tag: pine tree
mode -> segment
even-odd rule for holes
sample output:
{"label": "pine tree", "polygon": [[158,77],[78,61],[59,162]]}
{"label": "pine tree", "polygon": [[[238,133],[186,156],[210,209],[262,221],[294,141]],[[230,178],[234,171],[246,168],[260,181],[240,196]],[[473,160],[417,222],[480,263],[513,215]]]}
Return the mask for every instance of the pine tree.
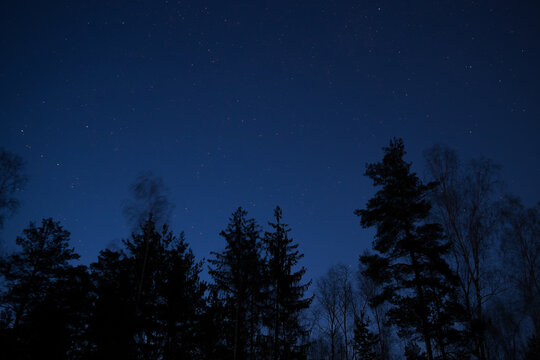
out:
{"label": "pine tree", "polygon": [[273,231],[265,233],[263,244],[266,255],[265,278],[267,285],[265,296],[265,304],[264,323],[268,331],[271,359],[275,360],[294,359],[304,358],[306,350],[302,340],[307,336],[308,330],[301,324],[300,317],[301,313],[310,306],[312,298],[304,298],[304,294],[312,282],[302,283],[302,278],[307,270],[303,267],[295,271],[299,261],[303,256],[298,250],[298,246],[288,235],[290,229],[287,224],[281,223],[282,213],[280,208],[276,207],[274,213],[275,223],[269,223]]}
{"label": "pine tree", "polygon": [[424,185],[410,169],[410,164],[404,161],[405,150],[401,139],[394,139],[388,147],[384,148],[385,154],[382,162],[367,165],[366,175],[372,179],[375,186],[382,187],[367,204],[366,209],[354,212],[361,217],[361,225],[365,227],[375,226],[377,231],[372,247],[377,253],[361,257],[361,261],[367,266],[364,274],[384,285],[383,293],[371,300],[374,304],[388,302],[395,306],[389,310],[390,319],[398,327],[400,336],[407,339],[421,338],[424,344],[428,360],[435,360],[437,353],[442,360],[451,358],[459,333],[455,326],[459,313],[459,307],[455,301],[454,290],[457,279],[444,259],[449,247],[449,243],[443,240],[443,233],[440,224],[427,222],[431,207],[426,198],[436,183]]}
{"label": "pine tree", "polygon": [[354,346],[356,359],[361,360],[381,360],[383,359],[378,350],[379,344],[379,337],[369,329],[369,318],[362,311],[360,315],[355,317],[354,328]]}
{"label": "pine tree", "polygon": [[257,358],[257,340],[260,334],[261,310],[261,298],[264,284],[262,280],[262,262],[260,252],[260,231],[254,220],[247,218],[247,212],[240,207],[232,214],[228,227],[219,234],[226,240],[226,249],[219,253],[212,252],[215,258],[209,260],[210,265],[209,272],[214,281],[213,288],[218,294],[224,304],[225,312],[224,324],[227,330],[225,336],[228,347],[232,353],[231,357],[235,360],[253,359]]}

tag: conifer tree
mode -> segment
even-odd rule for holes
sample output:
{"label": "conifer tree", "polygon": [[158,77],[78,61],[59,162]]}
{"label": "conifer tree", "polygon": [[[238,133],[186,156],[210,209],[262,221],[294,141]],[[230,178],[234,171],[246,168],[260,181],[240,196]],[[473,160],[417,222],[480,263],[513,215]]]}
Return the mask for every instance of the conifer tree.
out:
{"label": "conifer tree", "polygon": [[3,321],[1,339],[4,354],[9,358],[47,358],[66,359],[69,353],[80,350],[72,348],[81,332],[79,317],[81,309],[73,297],[84,292],[75,283],[76,279],[84,279],[86,272],[84,267],[74,268],[70,262],[80,257],[69,245],[70,233],[62,228],[60,224],[50,218],[42,220],[41,227],[32,223],[15,242],[21,249],[0,261],[0,274],[5,280],[1,297]]}
{"label": "conifer tree", "polygon": [[266,232],[263,240],[263,244],[266,255],[265,278],[267,286],[265,294],[265,302],[264,323],[268,331],[268,342],[270,346],[271,360],[299,359],[305,357],[306,345],[301,343],[307,334],[306,328],[302,325],[300,317],[302,312],[309,307],[313,298],[305,298],[304,294],[312,282],[301,283],[306,270],[303,266],[296,270],[299,260],[304,256],[298,250],[298,246],[288,234],[291,231],[287,224],[282,223],[282,210],[277,206],[274,211],[275,222],[268,224],[272,227],[272,232]]}
{"label": "conifer tree", "polygon": [[459,339],[459,333],[455,325],[460,312],[454,294],[454,289],[457,279],[444,259],[450,245],[444,240],[441,224],[427,222],[431,207],[426,198],[435,183],[424,185],[410,169],[410,164],[404,161],[405,150],[401,139],[395,139],[384,149],[385,155],[381,162],[367,165],[366,175],[372,179],[375,186],[382,187],[367,204],[366,209],[355,211],[361,218],[361,226],[366,227],[376,226],[376,234],[372,248],[377,252],[372,255],[362,256],[361,260],[367,267],[364,273],[384,286],[383,292],[371,300],[374,304],[388,302],[394,305],[389,311],[390,320],[398,327],[400,336],[409,340],[422,339],[428,360],[453,358]]}
{"label": "conifer tree", "polygon": [[[110,356],[118,350],[122,350],[124,358],[161,359],[186,358],[195,358],[199,353],[198,347],[200,336],[199,326],[201,314],[204,308],[204,298],[205,284],[199,280],[202,263],[197,263],[182,234],[175,237],[165,224],[159,232],[150,214],[139,233],[134,233],[130,239],[124,241],[126,251],[118,252],[107,250],[100,254],[100,261],[93,265],[98,285],[98,296],[95,315],[96,327],[92,332],[98,339],[95,357]],[[110,328],[115,329],[112,338],[118,340],[113,344],[101,335],[100,330],[108,333]]]}
{"label": "conifer tree", "polygon": [[379,353],[379,341],[378,336],[369,329],[369,318],[362,311],[360,315],[355,317],[354,328],[354,346],[356,359],[361,360],[382,360],[382,357]]}
{"label": "conifer tree", "polygon": [[223,302],[225,311],[224,325],[227,330],[225,335],[227,346],[231,353],[231,358],[235,360],[257,359],[257,340],[260,334],[261,316],[261,297],[264,284],[262,280],[262,264],[260,250],[260,231],[254,220],[247,218],[247,212],[240,207],[232,214],[228,227],[219,234],[226,240],[226,248],[221,253],[213,252],[214,258],[209,260],[210,265],[209,272],[214,281],[213,288]]}
{"label": "conifer tree", "polygon": [[225,335],[227,330],[225,311],[226,310],[224,302],[220,299],[215,288],[210,287],[209,292],[206,298],[206,305],[202,314],[200,324],[200,354],[202,359],[211,360],[216,360],[231,359],[232,353],[228,348]]}
{"label": "conifer tree", "polygon": [[91,359],[136,359],[135,327],[136,321],[135,300],[136,296],[135,279],[131,264],[123,250],[117,250],[105,249],[100,252],[97,262],[91,264],[91,275],[94,286],[93,292],[94,296],[92,311],[87,334],[89,345],[87,357]]}

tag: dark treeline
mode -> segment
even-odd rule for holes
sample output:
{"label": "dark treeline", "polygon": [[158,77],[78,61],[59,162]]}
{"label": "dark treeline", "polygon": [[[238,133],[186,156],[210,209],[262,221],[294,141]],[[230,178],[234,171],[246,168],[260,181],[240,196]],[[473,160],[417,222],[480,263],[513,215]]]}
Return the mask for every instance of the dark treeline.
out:
{"label": "dark treeline", "polygon": [[[133,199],[124,209],[135,230],[118,248],[102,250],[95,262],[87,266],[76,263],[79,256],[70,244],[70,233],[52,218],[30,224],[16,240],[17,249],[0,260],[0,352],[5,359],[325,359],[337,360],[450,359],[540,359],[540,207],[526,208],[518,198],[504,195],[498,167],[486,158],[462,164],[454,151],[438,145],[425,152],[427,174],[422,181],[404,159],[405,151],[402,140],[394,138],[384,150],[383,160],[366,166],[366,176],[372,179],[377,193],[357,212],[362,227],[376,230],[371,248],[359,255],[358,268],[336,264],[312,286],[300,261],[303,257],[278,206],[264,231],[241,207],[232,213],[226,228],[220,233],[224,248],[212,253],[206,264],[196,259],[183,233],[175,234],[169,227],[170,205],[161,180],[144,173],[132,187]],[[17,207],[16,190],[25,184],[21,158],[3,150],[0,155],[0,226]],[[202,281],[201,273],[207,265],[211,281]]]}

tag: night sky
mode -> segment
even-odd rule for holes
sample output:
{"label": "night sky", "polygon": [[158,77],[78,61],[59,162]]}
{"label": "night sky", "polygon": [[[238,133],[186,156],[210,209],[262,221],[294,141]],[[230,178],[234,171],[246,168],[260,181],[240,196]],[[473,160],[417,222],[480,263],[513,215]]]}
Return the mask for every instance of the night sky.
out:
{"label": "night sky", "polygon": [[537,1],[272,1],[3,1],[0,10],[1,47],[0,66],[0,146],[25,158],[29,182],[19,197],[23,204],[0,233],[9,249],[28,222],[51,216],[72,233],[72,242],[86,264],[96,260],[98,251],[128,236],[131,230],[121,210],[129,195],[128,189],[140,171],[148,170],[162,177],[176,206],[171,221],[175,233],[183,230],[197,257],[209,258],[209,251],[221,251],[226,243],[218,235],[237,206],[242,206],[263,226],[272,217],[274,205],[280,205],[299,245],[310,277],[316,278],[338,261],[355,267],[361,250],[370,246],[372,231],[362,229],[352,210],[363,207],[376,190],[363,174],[366,163],[382,159],[382,149],[393,136],[402,137],[415,170],[424,175],[422,151],[438,142],[457,149],[464,160],[484,155],[501,164],[508,190],[531,205],[540,200],[540,6]]}

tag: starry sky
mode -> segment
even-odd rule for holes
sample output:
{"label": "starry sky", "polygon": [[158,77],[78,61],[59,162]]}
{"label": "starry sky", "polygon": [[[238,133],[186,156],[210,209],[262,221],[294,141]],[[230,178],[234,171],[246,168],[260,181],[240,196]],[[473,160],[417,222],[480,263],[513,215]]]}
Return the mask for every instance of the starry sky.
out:
{"label": "starry sky", "polygon": [[363,174],[366,163],[378,161],[391,136],[402,137],[416,172],[424,175],[422,151],[438,142],[457,149],[463,159],[485,156],[502,165],[508,191],[523,198],[528,206],[540,201],[540,41],[540,5],[533,1],[130,1],[3,1],[0,6],[0,102],[0,146],[25,158],[29,182],[19,197],[23,204],[0,233],[9,249],[28,222],[51,216],[72,233],[72,242],[86,264],[95,260],[100,249],[116,244],[131,231],[121,209],[129,197],[128,187],[142,170],[162,176],[175,206],[170,223],[176,232],[183,230],[198,259],[225,247],[219,231],[227,225],[229,215],[240,205],[263,226],[271,219],[274,207],[279,204],[305,257],[303,261],[313,279],[324,272],[337,261],[356,266],[359,253],[370,245],[373,231],[362,229],[352,210],[363,207],[375,190]]}

